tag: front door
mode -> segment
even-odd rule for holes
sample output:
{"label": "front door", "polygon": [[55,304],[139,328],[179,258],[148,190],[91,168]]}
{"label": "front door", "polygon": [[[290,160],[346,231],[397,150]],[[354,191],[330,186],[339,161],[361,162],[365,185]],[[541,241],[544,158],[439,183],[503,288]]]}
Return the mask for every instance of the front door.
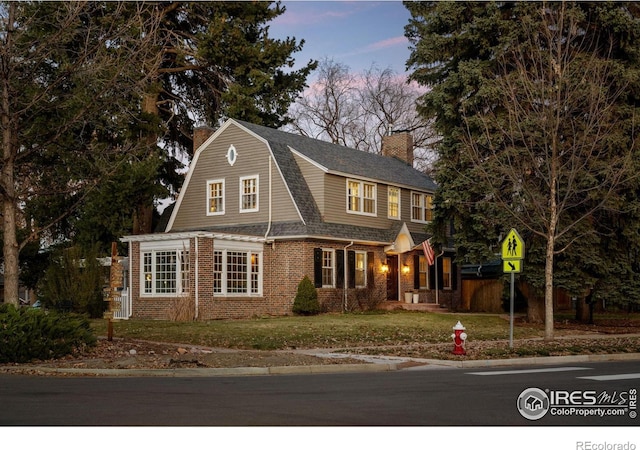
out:
{"label": "front door", "polygon": [[387,264],[389,268],[387,275],[387,301],[399,301],[398,282],[398,255],[387,255]]}

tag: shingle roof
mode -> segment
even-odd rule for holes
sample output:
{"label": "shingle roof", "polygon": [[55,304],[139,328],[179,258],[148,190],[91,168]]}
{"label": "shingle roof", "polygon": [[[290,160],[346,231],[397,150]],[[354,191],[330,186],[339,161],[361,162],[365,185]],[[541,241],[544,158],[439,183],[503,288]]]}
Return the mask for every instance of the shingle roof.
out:
{"label": "shingle roof", "polygon": [[[361,242],[392,243],[398,236],[402,223],[398,222],[388,229],[383,229],[335,223],[317,223],[309,225],[305,225],[299,222],[273,222],[269,232],[269,238],[304,238],[308,237],[347,240],[353,240]],[[199,231],[218,232],[251,236],[264,236],[268,227],[268,223],[256,223],[258,224],[227,226],[215,226],[204,229],[198,228]],[[411,232],[414,243],[419,244],[428,238],[428,234]]]}
{"label": "shingle roof", "polygon": [[405,185],[428,191],[435,191],[437,187],[433,180],[428,176],[410,166],[405,162],[395,158],[391,158],[372,153],[365,152],[319,140],[237,120],[235,121],[239,124],[267,140],[271,145],[278,144],[284,145],[293,149],[331,171],[374,179],[392,184]]}

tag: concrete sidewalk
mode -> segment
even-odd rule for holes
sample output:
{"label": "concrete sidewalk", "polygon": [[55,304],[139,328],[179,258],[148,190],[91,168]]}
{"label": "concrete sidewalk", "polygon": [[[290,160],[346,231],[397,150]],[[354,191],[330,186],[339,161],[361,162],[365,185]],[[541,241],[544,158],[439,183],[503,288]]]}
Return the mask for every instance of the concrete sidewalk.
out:
{"label": "concrete sidewalk", "polygon": [[26,369],[30,373],[46,375],[129,377],[219,377],[320,374],[339,373],[366,373],[408,370],[424,370],[452,368],[512,367],[517,366],[567,364],[614,361],[640,361],[640,353],[557,356],[483,360],[443,360],[388,356],[358,355],[347,353],[335,353],[322,349],[300,350],[301,353],[324,358],[348,358],[362,360],[363,364],[345,364],[267,367],[209,368],[140,369],[100,369],[78,368],[56,368],[40,366],[13,366],[0,368],[1,373],[25,373]]}

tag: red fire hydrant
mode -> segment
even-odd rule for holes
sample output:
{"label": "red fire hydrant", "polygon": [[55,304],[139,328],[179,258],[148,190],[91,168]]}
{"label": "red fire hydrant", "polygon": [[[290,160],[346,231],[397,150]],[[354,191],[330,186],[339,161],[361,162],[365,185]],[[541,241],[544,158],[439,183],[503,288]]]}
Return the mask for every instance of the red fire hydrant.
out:
{"label": "red fire hydrant", "polygon": [[451,336],[454,342],[454,347],[453,354],[458,355],[466,355],[465,346],[465,342],[467,338],[467,334],[465,332],[466,329],[459,320],[453,328],[454,333]]}

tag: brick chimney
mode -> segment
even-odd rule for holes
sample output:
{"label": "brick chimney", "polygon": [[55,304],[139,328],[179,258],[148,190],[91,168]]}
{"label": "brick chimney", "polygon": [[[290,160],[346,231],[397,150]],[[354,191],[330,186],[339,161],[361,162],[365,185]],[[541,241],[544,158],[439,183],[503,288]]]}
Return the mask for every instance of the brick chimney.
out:
{"label": "brick chimney", "polygon": [[213,128],[206,126],[195,126],[193,132],[193,151],[194,153],[215,131]]}
{"label": "brick chimney", "polygon": [[393,132],[382,137],[382,156],[394,157],[406,162],[409,165],[413,166],[413,139],[410,133],[402,131],[404,132]]}

